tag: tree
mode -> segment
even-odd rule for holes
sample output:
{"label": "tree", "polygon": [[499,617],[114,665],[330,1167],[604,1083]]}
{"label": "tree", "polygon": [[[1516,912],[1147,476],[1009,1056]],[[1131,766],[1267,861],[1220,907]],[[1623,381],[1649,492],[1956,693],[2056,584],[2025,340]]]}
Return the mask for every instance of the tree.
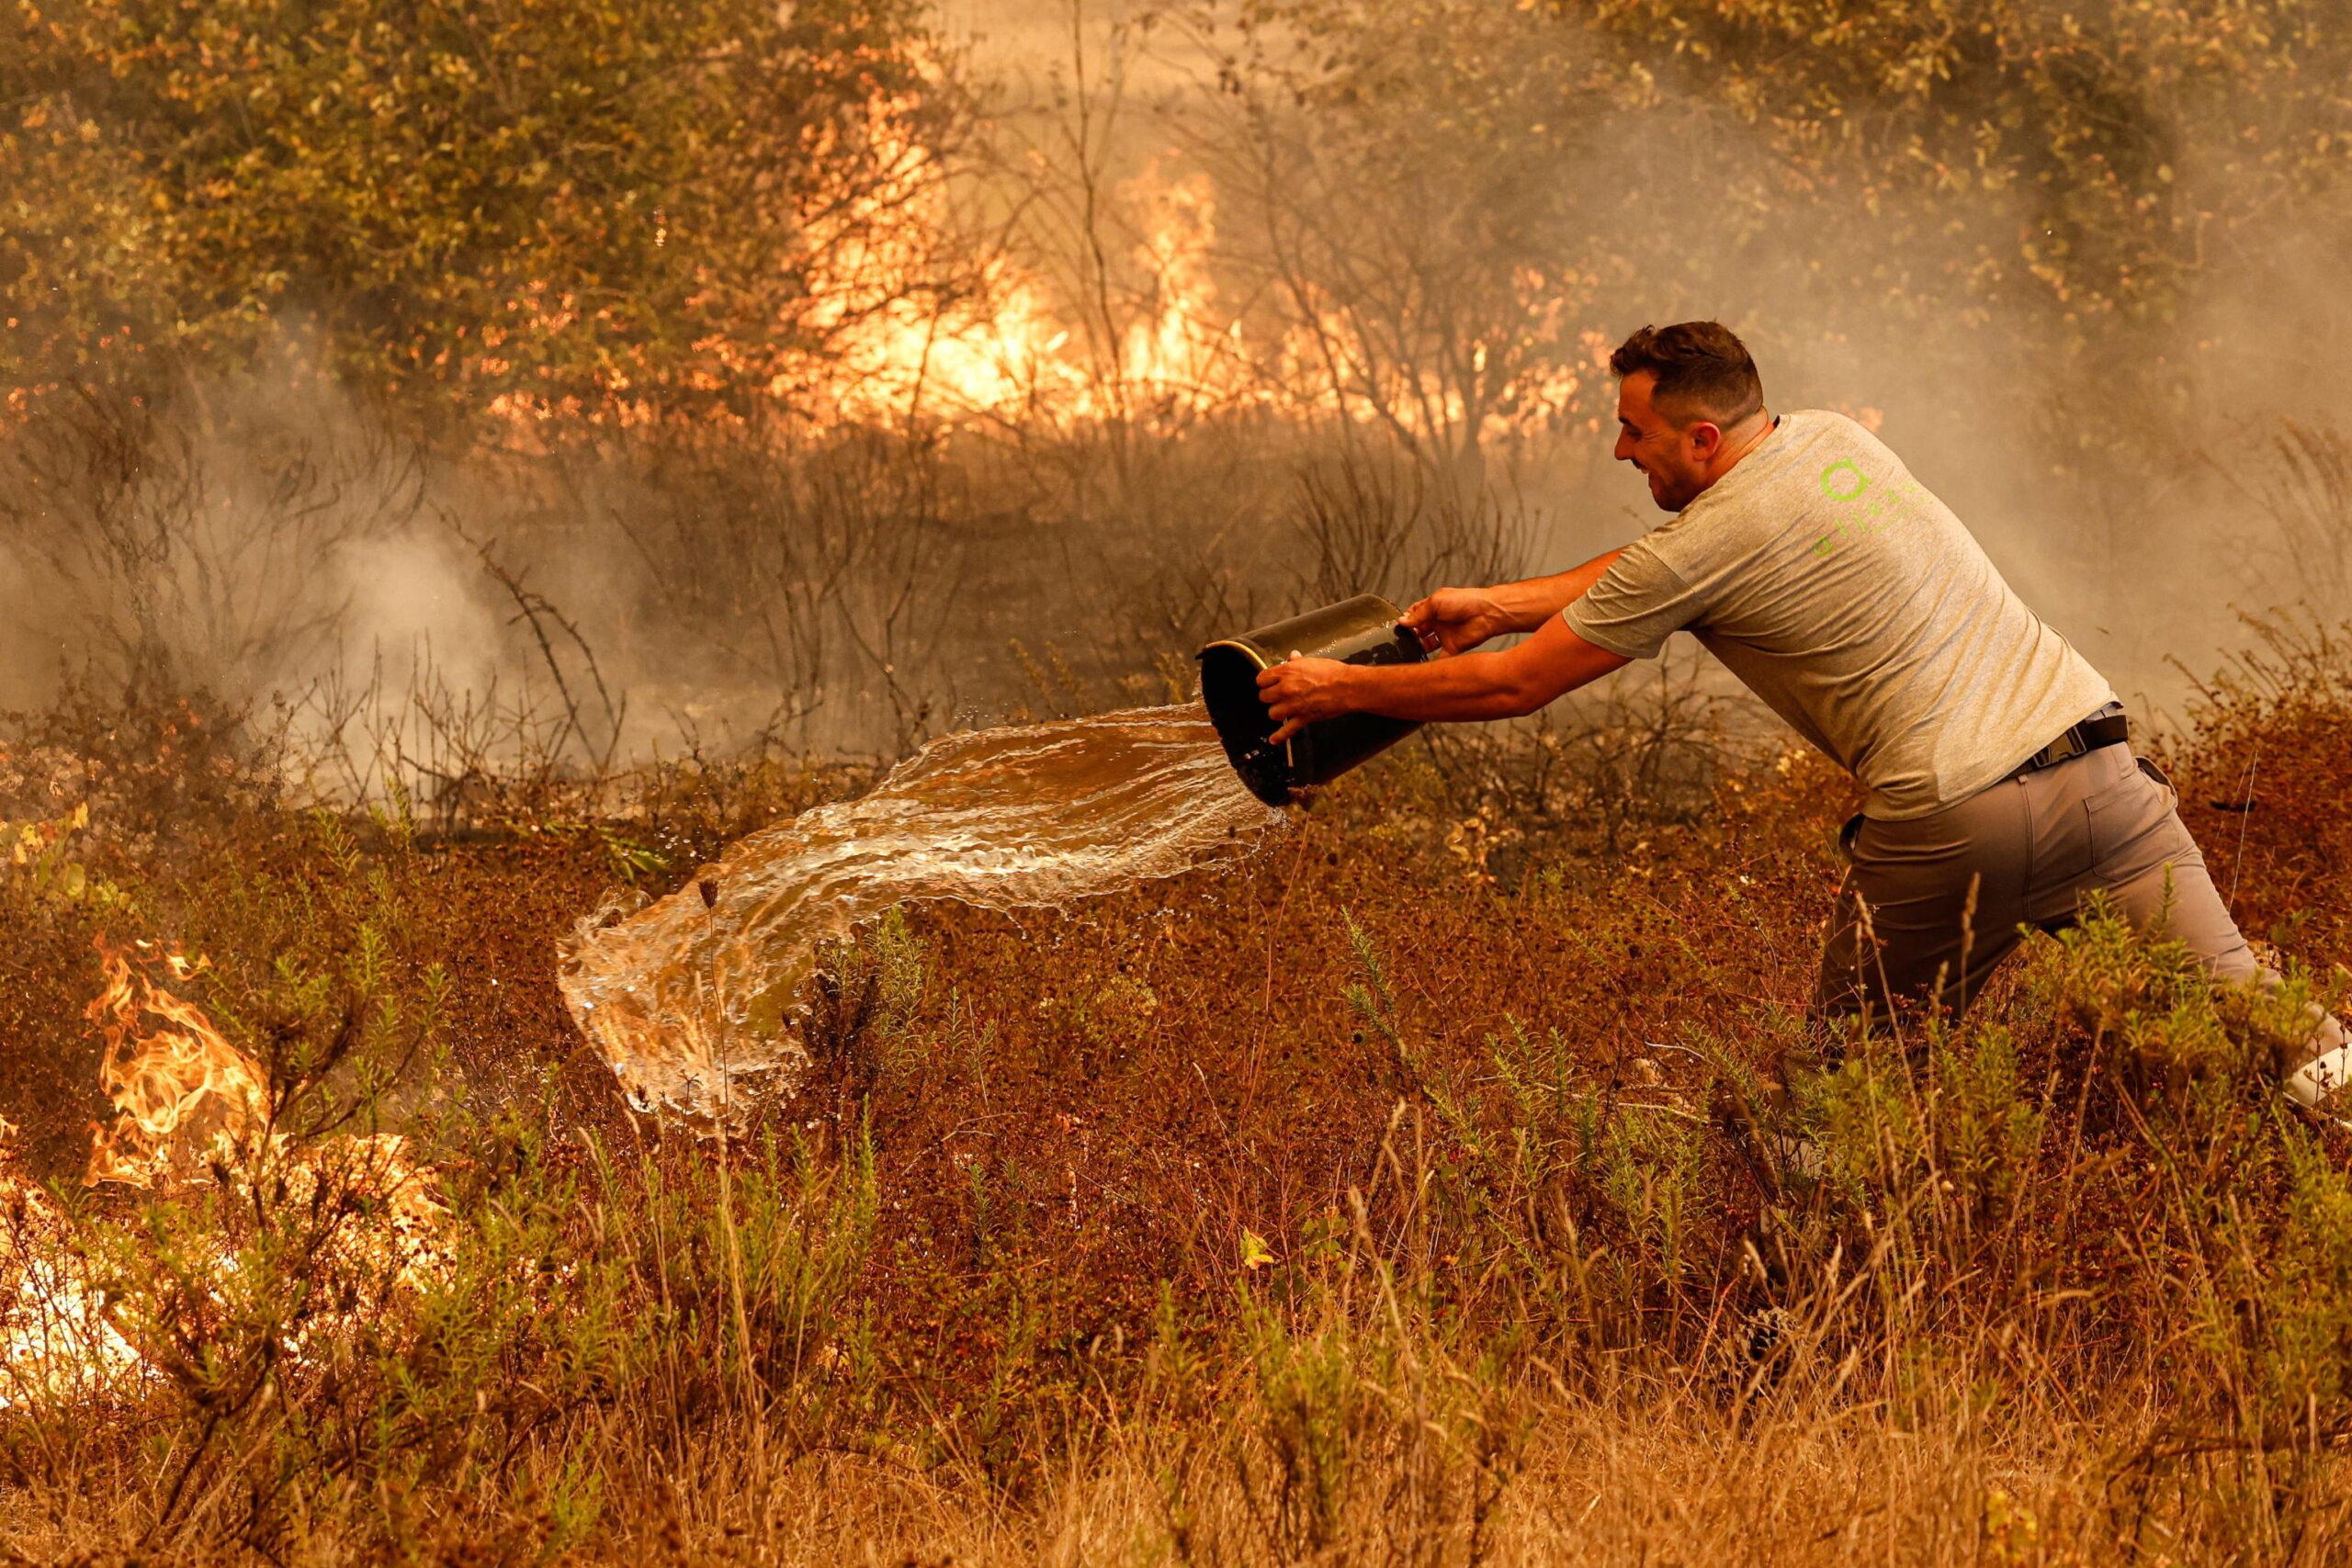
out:
{"label": "tree", "polygon": [[11,301],[0,371],[24,395],[61,380],[153,380],[162,368],[243,363],[289,317],[315,322],[336,377],[421,406],[655,412],[789,397],[834,334],[884,298],[944,282],[902,212],[922,189],[958,111],[912,0],[434,0],[398,6],[377,0],[15,0],[14,37],[0,54],[0,283]]}
{"label": "tree", "polygon": [[1372,423],[1467,494],[1482,483],[1484,446],[1497,434],[1591,415],[1598,375],[1588,331],[1595,291],[1618,254],[1596,233],[1584,187],[1568,177],[1616,107],[1616,83],[1551,17],[1508,6],[1461,6],[1447,0],[1286,0],[1227,7],[1213,3],[1194,14],[1234,111],[1204,146],[1230,205],[1242,213],[1221,258],[1283,319],[1284,381],[1317,388],[1348,427]]}
{"label": "tree", "polygon": [[[2168,0],[2100,0],[2075,8],[2030,0],[1551,0],[1552,9],[1598,45],[1612,46],[1662,108],[1694,102],[1760,136],[1781,160],[1771,196],[1815,210],[1847,254],[1936,255],[1943,265],[1894,284],[1942,307],[1962,297],[1979,325],[2007,307],[2045,306],[2076,343],[2172,318],[2205,276],[2249,259],[2271,243],[2280,220],[2338,189],[2352,145],[2352,10],[2340,0],[2240,0],[2219,6]],[[1883,292],[1889,278],[1855,278]]]}
{"label": "tree", "polygon": [[[1882,366],[1909,385],[2019,388],[2058,402],[2095,389],[2109,422],[2051,421],[2057,463],[2113,477],[2109,433],[2118,423],[2178,438],[2207,415],[2189,323],[2214,303],[2310,287],[2310,254],[2336,254],[2352,233],[2342,197],[2352,143],[2352,8],[2343,0],[2252,0],[2219,6],[2118,0],[2065,9],[2033,0],[1532,0],[1516,7],[1426,0],[1202,0],[1194,13],[1247,131],[1218,146],[1220,185],[1258,217],[1256,247],[1227,244],[1225,263],[1259,271],[1316,351],[1301,362],[1349,406],[1388,420],[1404,444],[1476,475],[1481,432],[1594,414],[1595,354],[1637,322],[1710,314],[1745,324],[1778,360],[1841,364],[1853,339],[1903,347]],[[2343,329],[2328,312],[2263,334],[2259,352],[2333,369]]]}

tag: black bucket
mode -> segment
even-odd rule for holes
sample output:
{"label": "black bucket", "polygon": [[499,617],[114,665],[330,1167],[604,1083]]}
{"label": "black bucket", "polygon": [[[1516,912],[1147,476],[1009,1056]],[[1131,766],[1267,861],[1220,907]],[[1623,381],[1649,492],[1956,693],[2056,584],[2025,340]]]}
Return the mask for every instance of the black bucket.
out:
{"label": "black bucket", "polygon": [[1351,713],[1307,725],[1278,747],[1269,739],[1278,726],[1269,715],[1256,679],[1260,672],[1295,652],[1363,665],[1415,663],[1427,657],[1416,636],[1396,626],[1399,611],[1382,597],[1365,594],[1208,645],[1200,650],[1202,694],[1208,712],[1235,770],[1255,796],[1272,806],[1288,805],[1297,790],[1324,783],[1350,770],[1418,728],[1419,722]]}

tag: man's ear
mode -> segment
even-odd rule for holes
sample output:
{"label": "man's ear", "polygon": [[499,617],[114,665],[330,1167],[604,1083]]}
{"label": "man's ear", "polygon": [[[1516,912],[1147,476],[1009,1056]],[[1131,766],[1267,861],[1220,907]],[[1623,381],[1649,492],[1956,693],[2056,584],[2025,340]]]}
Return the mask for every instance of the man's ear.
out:
{"label": "man's ear", "polygon": [[1702,462],[1709,461],[1720,449],[1723,443],[1723,434],[1719,426],[1712,422],[1701,421],[1687,428],[1685,435],[1695,457]]}

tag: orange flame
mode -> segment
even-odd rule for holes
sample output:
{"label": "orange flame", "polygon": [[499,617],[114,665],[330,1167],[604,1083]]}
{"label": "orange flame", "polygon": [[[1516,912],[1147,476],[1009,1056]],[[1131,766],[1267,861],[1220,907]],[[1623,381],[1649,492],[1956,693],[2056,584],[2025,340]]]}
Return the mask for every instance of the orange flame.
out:
{"label": "orange flame", "polygon": [[[130,950],[113,948],[101,936],[96,942],[106,983],[86,1011],[107,1039],[100,1080],[119,1112],[112,1129],[94,1126],[86,1184],[110,1180],[144,1187],[184,1171],[203,1155],[238,1155],[215,1161],[217,1177],[236,1186],[253,1180],[264,1169],[299,1208],[327,1184],[367,1195],[378,1222],[335,1244],[352,1260],[392,1265],[403,1284],[416,1284],[442,1213],[429,1173],[412,1157],[406,1138],[391,1134],[343,1135],[289,1153],[284,1135],[271,1133],[272,1101],[264,1070],[224,1038],[200,1007],[162,987],[134,969]],[[174,980],[184,980],[209,967],[206,960],[165,951],[157,961]],[[141,1021],[151,1015],[164,1025],[141,1033]]]}
{"label": "orange flame", "polygon": [[[1522,350],[1491,365],[1487,344],[1410,345],[1385,320],[1368,318],[1302,276],[1287,279],[1278,302],[1258,288],[1246,311],[1219,298],[1218,188],[1205,171],[1170,177],[1155,166],[1108,193],[1137,237],[1117,243],[1092,231],[1042,243],[1092,246],[1078,300],[1046,279],[1070,267],[1023,264],[1017,241],[999,240],[975,262],[968,287],[939,293],[930,282],[962,230],[937,161],[908,140],[899,105],[876,98],[864,134],[887,175],[865,192],[813,206],[798,228],[807,243],[806,310],[775,344],[714,335],[693,342],[694,366],[672,375],[680,388],[713,390],[727,383],[763,385],[769,399],[820,426],[928,424],[1067,432],[1113,423],[1162,433],[1208,417],[1244,412],[1389,427],[1412,438],[1461,442],[1516,436],[1581,416],[1598,376],[1572,335],[1576,311],[1597,280],[1571,273],[1515,269],[1503,328]],[[635,377],[616,363],[597,375],[598,400],[502,391],[488,407],[518,438],[553,420],[642,425],[657,416]],[[503,372],[510,338],[559,336],[583,320],[579,300],[536,281],[509,305],[510,321],[481,334],[485,357],[466,360],[463,372],[486,378]]]}
{"label": "orange flame", "polygon": [[[106,1040],[101,1079],[119,1113],[112,1128],[95,1126],[85,1180],[153,1187],[209,1156],[211,1177],[237,1193],[266,1193],[276,1212],[327,1224],[311,1237],[305,1267],[341,1282],[334,1312],[288,1324],[283,1349],[297,1356],[317,1334],[367,1316],[423,1286],[445,1265],[441,1236],[446,1213],[431,1168],[416,1161],[405,1138],[390,1134],[334,1136],[301,1147],[271,1128],[272,1100],[263,1069],[226,1040],[199,1007],[150,977],[149,968],[184,981],[207,965],[142,942],[118,948],[96,941],[105,984],[86,1011]],[[112,1299],[76,1245],[74,1223],[17,1165],[14,1126],[0,1119],[0,1407],[108,1399],[157,1371],[141,1347],[145,1333],[134,1301]],[[213,1293],[226,1292],[236,1266],[224,1240]]]}
{"label": "orange flame", "polygon": [[[102,935],[95,942],[107,983],[85,1011],[106,1039],[100,1082],[119,1112],[112,1129],[95,1126],[85,1183],[111,1180],[145,1187],[176,1169],[217,1140],[243,1141],[268,1126],[271,1106],[266,1077],[256,1064],[227,1042],[198,1007],[164,989],[132,967],[130,950],[113,948]],[[175,979],[186,979],[206,965],[169,952],[160,961]],[[141,1021],[152,1014],[163,1026],[141,1032]]]}

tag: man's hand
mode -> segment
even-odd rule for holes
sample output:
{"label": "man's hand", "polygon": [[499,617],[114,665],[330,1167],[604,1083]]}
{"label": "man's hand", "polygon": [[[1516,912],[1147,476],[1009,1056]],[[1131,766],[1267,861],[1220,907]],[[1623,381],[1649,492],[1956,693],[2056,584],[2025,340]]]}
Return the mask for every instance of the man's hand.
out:
{"label": "man's hand", "polygon": [[1441,588],[1410,606],[1400,617],[1397,625],[1418,636],[1425,651],[1457,653],[1473,649],[1494,637],[1514,629],[1514,622],[1498,600],[1486,589]]}
{"label": "man's hand", "polygon": [[1271,743],[1282,743],[1308,724],[1352,711],[1341,690],[1351,667],[1340,660],[1306,657],[1295,651],[1286,661],[1260,671],[1256,682],[1272,717],[1280,724],[1270,739]]}

